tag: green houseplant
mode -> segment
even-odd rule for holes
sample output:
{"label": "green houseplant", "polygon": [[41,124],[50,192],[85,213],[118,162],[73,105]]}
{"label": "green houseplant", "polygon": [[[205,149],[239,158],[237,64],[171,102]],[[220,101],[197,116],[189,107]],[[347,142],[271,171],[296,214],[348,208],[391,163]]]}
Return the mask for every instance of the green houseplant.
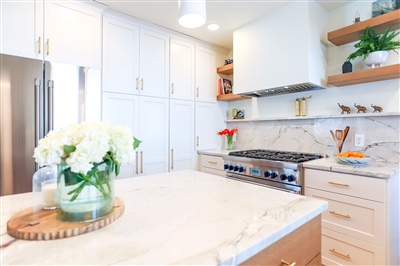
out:
{"label": "green houseplant", "polygon": [[371,26],[367,26],[363,32],[363,34],[358,37],[360,41],[353,46],[358,49],[349,55],[346,60],[347,61],[353,60],[358,57],[363,57],[364,62],[372,53],[382,51],[386,51],[386,59],[387,57],[387,52],[392,50],[397,53],[396,49],[400,48],[400,40],[393,40],[399,33],[394,32],[391,27],[389,28],[381,34],[376,33],[376,32]]}

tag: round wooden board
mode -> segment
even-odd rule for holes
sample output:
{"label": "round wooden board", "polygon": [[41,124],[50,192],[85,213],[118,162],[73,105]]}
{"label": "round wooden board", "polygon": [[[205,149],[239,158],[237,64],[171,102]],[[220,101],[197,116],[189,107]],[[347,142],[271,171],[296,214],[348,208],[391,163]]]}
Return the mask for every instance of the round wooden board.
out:
{"label": "round wooden board", "polygon": [[123,201],[117,197],[115,197],[114,208],[112,212],[106,216],[98,220],[87,222],[82,222],[72,223],[62,222],[57,219],[57,209],[53,210],[42,210],[33,212],[33,208],[28,208],[14,215],[7,223],[7,230],[8,234],[18,239],[31,240],[49,240],[66,238],[79,235],[97,230],[110,224],[119,218],[124,213],[125,205]]}

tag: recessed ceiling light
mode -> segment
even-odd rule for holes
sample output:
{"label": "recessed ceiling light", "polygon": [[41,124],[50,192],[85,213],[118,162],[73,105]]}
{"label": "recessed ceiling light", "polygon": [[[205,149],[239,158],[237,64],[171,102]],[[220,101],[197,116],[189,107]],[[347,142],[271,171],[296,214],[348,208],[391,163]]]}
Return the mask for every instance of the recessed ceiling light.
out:
{"label": "recessed ceiling light", "polygon": [[207,27],[208,29],[214,31],[219,29],[221,27],[217,24],[209,24]]}

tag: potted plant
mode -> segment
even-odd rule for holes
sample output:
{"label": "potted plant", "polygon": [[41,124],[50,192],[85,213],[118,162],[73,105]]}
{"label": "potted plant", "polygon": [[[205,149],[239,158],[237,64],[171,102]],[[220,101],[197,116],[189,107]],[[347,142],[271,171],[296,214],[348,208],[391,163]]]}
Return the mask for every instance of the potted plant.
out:
{"label": "potted plant", "polygon": [[358,49],[355,52],[351,53],[345,61],[349,61],[361,56],[363,57],[362,61],[365,61],[366,65],[374,67],[376,66],[380,66],[386,62],[388,54],[388,51],[393,51],[397,53],[396,49],[400,48],[400,41],[392,40],[400,33],[392,31],[391,27],[381,34],[377,34],[375,30],[372,27],[368,26],[364,29],[363,35],[357,37],[361,40],[353,46]]}

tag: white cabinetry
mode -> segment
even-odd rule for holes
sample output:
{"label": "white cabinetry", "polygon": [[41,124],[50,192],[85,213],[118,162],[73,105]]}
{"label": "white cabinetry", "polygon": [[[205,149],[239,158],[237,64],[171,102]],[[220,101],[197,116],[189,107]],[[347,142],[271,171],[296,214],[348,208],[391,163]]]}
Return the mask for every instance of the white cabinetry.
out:
{"label": "white cabinetry", "polygon": [[104,17],[103,22],[103,91],[131,94],[137,94],[139,78],[139,28],[134,25],[108,17]]}
{"label": "white cabinetry", "polygon": [[83,66],[100,68],[101,64],[101,14],[97,8],[92,9],[85,5],[77,2],[59,1],[38,1],[25,2],[15,1],[2,1],[1,32],[2,36],[1,51],[3,53],[32,58],[43,59],[47,61],[66,63]]}
{"label": "white cabinetry", "polygon": [[399,265],[399,239],[391,237],[399,233],[399,198],[398,194],[399,186],[398,176],[390,179],[383,179],[325,171],[310,169],[305,169],[305,195],[328,201],[329,205],[328,210],[323,213],[322,218],[322,263],[326,265]]}
{"label": "white cabinetry", "polygon": [[194,101],[171,99],[170,104],[170,171],[190,169],[194,169],[194,160],[195,156],[194,141]]}
{"label": "white cabinetry", "polygon": [[171,38],[170,43],[170,98],[173,99],[194,100],[194,80],[195,58],[195,45],[178,39]]}
{"label": "white cabinetry", "polygon": [[196,82],[196,100],[206,102],[216,102],[217,81],[217,77],[215,72],[216,66],[216,51],[200,46],[196,46],[196,68],[195,72]]}
{"label": "white cabinetry", "polygon": [[140,28],[133,24],[104,16],[103,34],[104,38],[103,56],[104,60],[103,65],[103,91],[122,93],[137,94],[148,96],[161,97],[168,98],[169,94],[168,88],[169,72],[169,40],[168,36],[152,31],[146,29]]}
{"label": "white cabinetry", "polygon": [[6,54],[19,56],[36,59],[40,59],[43,58],[43,48],[41,44],[43,43],[43,1],[5,1],[1,0],[1,24],[1,43],[0,45],[1,53]]}
{"label": "white cabinetry", "polygon": [[114,125],[128,126],[131,130],[134,136],[142,141],[139,147],[136,151],[136,161],[132,165],[121,167],[121,171],[120,178],[131,177],[135,175],[144,175],[168,172],[168,139],[169,135],[168,124],[168,107],[169,109],[168,99],[152,97],[122,94],[103,92],[103,97],[102,120]]}
{"label": "white cabinetry", "polygon": [[222,156],[200,154],[199,158],[200,166],[200,171],[221,176],[225,176],[226,173],[223,169],[224,162]]}
{"label": "white cabinetry", "polygon": [[[138,118],[139,107],[138,96],[114,93],[103,92],[102,97],[102,120],[108,122],[112,125],[116,125],[125,126],[129,127],[135,137],[138,134],[134,130],[138,128],[139,123]],[[135,164],[129,165],[121,166],[121,171],[117,178],[125,178],[134,176]]]}

